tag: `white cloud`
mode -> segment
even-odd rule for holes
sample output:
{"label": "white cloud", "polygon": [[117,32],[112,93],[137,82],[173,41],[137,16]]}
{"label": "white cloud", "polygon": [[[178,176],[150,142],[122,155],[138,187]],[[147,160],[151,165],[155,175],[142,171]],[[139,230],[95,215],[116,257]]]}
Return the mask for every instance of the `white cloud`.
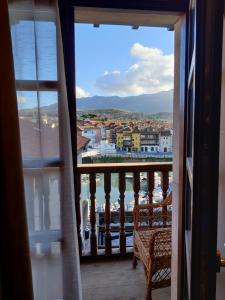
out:
{"label": "white cloud", "polygon": [[80,87],[78,86],[76,86],[76,96],[77,98],[88,97],[90,94],[86,91]]}
{"label": "white cloud", "polygon": [[105,94],[110,95],[116,95],[123,96],[145,94],[150,93],[156,93],[162,91],[167,91],[173,88],[174,66],[174,55],[165,55],[161,49],[153,48],[146,47],[136,42],[131,48],[130,53],[133,57],[137,58],[137,62],[129,67],[127,71],[121,73],[118,69],[111,72],[107,71],[101,76],[97,78],[95,85],[99,90]]}

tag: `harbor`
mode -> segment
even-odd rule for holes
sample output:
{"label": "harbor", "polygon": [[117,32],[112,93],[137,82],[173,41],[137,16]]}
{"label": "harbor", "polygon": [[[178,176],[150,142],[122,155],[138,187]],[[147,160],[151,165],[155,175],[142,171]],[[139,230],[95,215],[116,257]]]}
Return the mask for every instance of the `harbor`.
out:
{"label": "harbor", "polygon": [[[104,182],[104,174],[96,174],[96,212],[102,212],[106,209],[104,207],[105,203]],[[110,211],[118,211],[120,206],[119,201],[118,179],[119,173],[111,173],[111,182],[110,205]],[[126,177],[125,204],[125,211],[132,211],[134,204],[133,179],[133,173],[126,173],[125,179]],[[139,203],[142,204],[147,203],[148,199],[147,177],[147,173],[141,171],[140,176],[140,180]],[[161,177],[161,172],[155,172],[154,176],[154,180],[153,203],[160,202],[162,200]],[[85,200],[89,202],[90,196],[89,179],[89,175],[82,175],[81,188],[81,202],[85,201]],[[172,190],[172,171],[169,175],[169,190]]]}
{"label": "harbor", "polygon": [[[96,174],[95,212],[96,224],[96,231],[98,251],[104,251],[105,243],[105,234],[106,224],[105,205],[104,174]],[[112,251],[118,251],[119,247],[120,217],[120,208],[119,177],[119,173],[111,173],[110,208],[110,226],[112,247]],[[81,179],[81,195],[80,199],[81,203],[81,224],[83,240],[83,254],[88,255],[90,251],[90,230],[91,226],[90,221],[91,210],[90,189],[90,184],[89,175],[85,174],[82,174]],[[133,173],[126,172],[125,176],[124,209],[124,220],[126,243],[127,247],[133,247],[133,210],[135,201],[134,198],[134,182]],[[146,204],[149,202],[148,187],[148,180],[146,172],[140,172],[140,186],[138,203],[142,204]],[[158,203],[162,201],[163,197],[162,193],[161,172],[154,172],[154,186],[152,199],[153,203]],[[169,179],[168,192],[172,190],[172,172],[169,172]]]}

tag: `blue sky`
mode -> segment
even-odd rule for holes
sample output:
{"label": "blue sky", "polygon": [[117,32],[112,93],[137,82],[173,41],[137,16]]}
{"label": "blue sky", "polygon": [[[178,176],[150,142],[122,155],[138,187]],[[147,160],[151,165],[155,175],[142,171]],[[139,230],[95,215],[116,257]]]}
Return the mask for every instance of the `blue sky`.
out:
{"label": "blue sky", "polygon": [[[147,93],[155,93],[161,91],[168,90],[173,88],[173,63],[174,41],[174,33],[164,28],[157,28],[141,27],[136,31],[127,26],[116,26],[102,25],[98,28],[94,28],[91,24],[75,24],[75,31],[76,82],[77,90],[77,97],[92,95],[115,95],[122,96],[135,95]],[[16,78],[26,80],[26,79],[57,80],[56,28],[54,22],[43,22],[21,21],[12,26],[12,37]],[[38,104],[42,106],[49,105],[57,102],[57,94],[53,92],[43,92],[38,94],[35,92],[18,92],[18,102],[20,108],[36,107]],[[36,61],[39,62],[36,68]]]}
{"label": "blue sky", "polygon": [[[76,85],[84,90],[91,95],[99,94],[104,95],[113,94],[113,86],[111,90],[108,85],[112,84],[115,88],[115,94],[125,95],[132,94],[132,90],[127,90],[123,93],[123,87],[118,87],[119,83],[124,82],[123,86],[128,84],[130,79],[125,78],[130,67],[141,62],[146,62],[146,58],[144,59],[134,51],[136,55],[131,55],[131,49],[135,44],[144,47],[139,50],[156,49],[162,50],[163,56],[174,54],[174,32],[169,31],[165,28],[141,27],[136,31],[127,26],[122,26],[102,25],[98,28],[94,28],[92,24],[75,24],[75,42],[76,64]],[[153,67],[149,63],[150,56],[147,58],[149,69]],[[145,72],[147,77],[146,63],[143,71],[142,67],[142,73]],[[161,59],[157,55],[156,64]],[[138,94],[138,91],[134,90],[134,94]],[[117,75],[116,84],[114,75]],[[145,91],[144,88],[139,91]],[[118,75],[120,71],[120,77]],[[141,79],[139,75],[138,79]]]}

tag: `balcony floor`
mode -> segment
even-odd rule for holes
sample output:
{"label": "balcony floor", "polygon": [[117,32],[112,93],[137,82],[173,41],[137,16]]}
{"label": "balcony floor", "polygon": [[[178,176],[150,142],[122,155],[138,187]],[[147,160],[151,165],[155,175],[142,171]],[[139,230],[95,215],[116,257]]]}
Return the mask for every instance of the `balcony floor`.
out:
{"label": "balcony floor", "polygon": [[[136,270],[132,270],[132,264],[131,260],[125,260],[121,261],[103,262],[84,264],[81,265],[81,271],[83,290],[83,300],[140,300],[144,299],[145,291],[145,279],[143,267],[140,261]],[[152,295],[154,300],[170,300],[170,288],[165,288],[163,289],[158,289],[153,291]]]}

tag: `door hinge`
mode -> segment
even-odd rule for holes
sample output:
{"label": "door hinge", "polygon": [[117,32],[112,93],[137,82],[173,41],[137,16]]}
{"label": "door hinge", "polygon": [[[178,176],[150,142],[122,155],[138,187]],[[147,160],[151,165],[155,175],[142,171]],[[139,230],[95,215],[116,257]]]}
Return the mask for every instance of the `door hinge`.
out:
{"label": "door hinge", "polygon": [[219,250],[217,250],[217,272],[220,272],[220,268],[223,267],[225,267],[225,258],[223,258],[222,259],[221,254]]}

